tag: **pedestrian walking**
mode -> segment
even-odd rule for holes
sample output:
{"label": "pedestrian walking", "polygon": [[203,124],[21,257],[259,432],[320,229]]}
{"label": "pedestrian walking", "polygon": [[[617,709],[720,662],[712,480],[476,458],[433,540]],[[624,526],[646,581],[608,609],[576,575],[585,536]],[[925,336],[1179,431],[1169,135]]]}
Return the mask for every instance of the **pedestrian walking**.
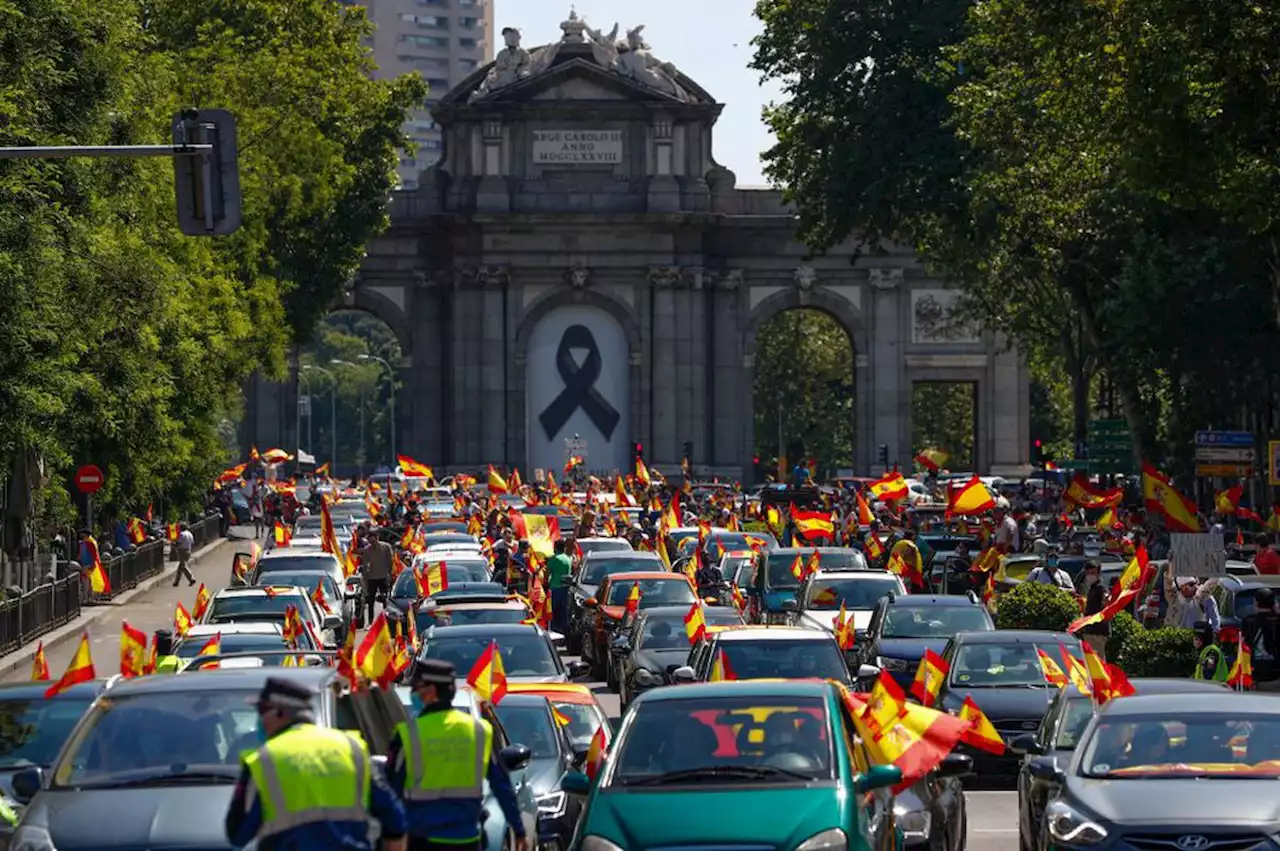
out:
{"label": "pedestrian walking", "polygon": [[177,553],[178,561],[173,587],[178,587],[181,579],[185,576],[189,585],[194,586],[196,582],[189,565],[194,545],[194,537],[186,523],[182,523],[174,547]]}
{"label": "pedestrian walking", "polygon": [[394,552],[390,544],[383,541],[372,530],[365,530],[361,532],[360,545],[357,550],[360,558],[363,591],[368,613],[367,622],[372,624],[376,597],[380,592],[384,601],[390,592],[390,584],[393,571]]}
{"label": "pedestrian walking", "polygon": [[558,539],[553,542],[554,555],[546,563],[552,606],[552,629],[563,634],[568,634],[568,609],[569,587],[572,576],[572,562],[566,552],[566,542],[562,539]]}
{"label": "pedestrian walking", "polygon": [[169,674],[176,673],[181,663],[181,659],[173,653],[173,633],[167,629],[160,629],[155,631],[153,639],[156,657],[155,674]]}
{"label": "pedestrian walking", "polygon": [[425,660],[416,665],[410,681],[414,696],[423,706],[419,716],[397,726],[388,753],[388,780],[392,789],[403,796],[407,812],[410,851],[480,851],[482,840],[481,826],[484,785],[486,780],[515,836],[514,851],[528,851],[530,846],[510,776],[493,749],[493,731],[489,723],[453,706],[457,674],[453,665],[442,660]]}
{"label": "pedestrian walking", "polygon": [[226,834],[231,844],[241,848],[257,839],[260,847],[288,851],[337,851],[372,851],[368,836],[370,815],[380,823],[383,850],[404,851],[407,824],[404,807],[374,766],[365,742],[343,731],[315,725],[312,691],[285,678],[271,677],[253,703],[259,714],[259,731],[264,740],[261,747],[242,756],[242,771],[226,816]]}

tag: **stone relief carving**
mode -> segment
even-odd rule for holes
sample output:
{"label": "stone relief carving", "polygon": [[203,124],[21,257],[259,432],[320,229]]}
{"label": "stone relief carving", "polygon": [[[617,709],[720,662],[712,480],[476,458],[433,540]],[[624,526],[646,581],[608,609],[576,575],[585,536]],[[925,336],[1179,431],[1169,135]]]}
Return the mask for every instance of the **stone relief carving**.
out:
{"label": "stone relief carving", "polygon": [[653,266],[648,270],[648,280],[653,287],[660,289],[678,288],[682,282],[682,272],[678,266]]}
{"label": "stone relief carving", "polygon": [[871,286],[878,290],[889,290],[901,284],[903,280],[903,270],[899,268],[873,268],[868,270],[868,279]]}
{"label": "stone relief carving", "polygon": [[810,266],[806,264],[802,264],[794,270],[793,276],[795,283],[802,293],[807,293],[812,291],[817,282],[817,272]]}
{"label": "stone relief carving", "polygon": [[725,270],[715,273],[712,278],[715,289],[725,291],[736,291],[742,288],[744,281],[744,275],[743,270],[737,269]]}
{"label": "stone relief carving", "polygon": [[957,343],[975,343],[980,341],[976,328],[954,315],[958,296],[954,290],[938,289],[918,289],[911,292],[912,342],[928,344]]}
{"label": "stone relief carving", "polygon": [[511,278],[510,269],[504,266],[491,265],[480,267],[477,271],[478,281],[483,288],[499,288],[509,285]]}
{"label": "stone relief carving", "polygon": [[590,270],[582,264],[576,264],[565,271],[565,282],[572,290],[581,291],[585,289],[590,283]]}

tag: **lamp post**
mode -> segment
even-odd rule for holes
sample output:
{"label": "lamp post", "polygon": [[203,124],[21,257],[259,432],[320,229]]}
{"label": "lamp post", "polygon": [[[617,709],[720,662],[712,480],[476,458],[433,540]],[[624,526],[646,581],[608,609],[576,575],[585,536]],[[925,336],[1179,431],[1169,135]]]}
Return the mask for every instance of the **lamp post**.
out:
{"label": "lamp post", "polygon": [[396,441],[397,429],[395,398],[395,376],[394,369],[388,361],[380,357],[367,354],[358,355],[358,360],[367,361],[375,361],[387,368],[390,392],[390,445],[392,457],[398,464],[398,457]]}
{"label": "lamp post", "polygon": [[[360,480],[364,478],[363,473],[363,468],[365,457],[365,436],[364,421],[366,401],[364,384],[361,381],[361,398],[359,416],[359,456],[358,467]],[[338,359],[331,359],[331,365],[339,365],[355,368],[359,365],[349,361]]]}
{"label": "lamp post", "polygon": [[331,372],[321,367],[313,365],[307,365],[303,369],[313,370],[327,376],[330,381],[331,413],[331,455],[329,461],[333,468],[331,472],[336,473],[337,462],[336,454],[336,378]]}
{"label": "lamp post", "polygon": [[[295,408],[295,429],[296,441],[298,445],[295,449],[295,453],[300,449],[302,441],[301,422],[301,405],[302,391],[300,386],[299,391],[298,402]],[[308,402],[308,412],[309,428],[311,419],[310,406],[310,390],[309,381],[305,374],[305,367],[301,367],[297,372],[297,377],[301,385],[305,383]]]}

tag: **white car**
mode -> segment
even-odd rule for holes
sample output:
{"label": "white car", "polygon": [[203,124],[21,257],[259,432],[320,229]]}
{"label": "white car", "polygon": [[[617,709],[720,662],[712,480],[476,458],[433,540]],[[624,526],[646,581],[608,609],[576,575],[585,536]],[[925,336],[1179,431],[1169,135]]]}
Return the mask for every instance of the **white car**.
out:
{"label": "white car", "polygon": [[447,553],[465,553],[479,555],[482,551],[481,545],[477,542],[449,541],[432,542],[431,537],[427,536],[425,544],[426,551],[439,554],[437,557],[442,557]]}
{"label": "white car", "polygon": [[797,593],[794,611],[790,612],[789,623],[795,626],[832,631],[839,616],[842,603],[857,632],[865,632],[879,600],[890,593],[906,595],[907,589],[899,576],[887,570],[862,569],[858,570],[838,569],[834,570],[820,570],[805,581]]}
{"label": "white car", "polygon": [[201,619],[201,623],[222,625],[251,622],[283,623],[288,606],[295,606],[303,620],[310,626],[324,648],[338,648],[337,634],[344,626],[340,614],[320,615],[310,598],[310,589],[288,586],[267,586],[257,585],[249,587],[228,587],[215,592],[206,611]]}
{"label": "white car", "polygon": [[[233,654],[259,652],[272,653],[289,649],[283,637],[283,625],[279,623],[258,621],[249,622],[193,625],[184,637],[175,643],[173,653],[186,663],[198,656],[200,652],[215,636],[219,636],[219,654]],[[282,655],[268,655],[261,657],[251,657],[222,660],[218,663],[221,668],[246,667],[280,666],[286,657]],[[310,636],[304,635],[299,640],[299,649],[305,651],[317,649]],[[322,656],[312,655],[306,659],[306,664],[322,664]]]}

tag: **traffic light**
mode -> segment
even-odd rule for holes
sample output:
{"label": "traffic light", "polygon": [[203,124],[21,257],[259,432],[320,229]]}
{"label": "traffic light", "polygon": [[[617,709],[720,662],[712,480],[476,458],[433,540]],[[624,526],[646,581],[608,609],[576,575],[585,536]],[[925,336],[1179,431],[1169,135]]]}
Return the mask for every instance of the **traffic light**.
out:
{"label": "traffic light", "polygon": [[241,225],[241,194],[238,173],[238,155],[235,117],[230,111],[221,109],[198,110],[188,108],[175,114],[172,121],[172,142],[177,149],[191,145],[212,145],[212,150],[173,156],[178,221],[181,232],[191,236],[216,236],[234,233]]}
{"label": "traffic light", "polygon": [[693,441],[684,441],[683,446],[683,457],[684,461],[691,465],[693,456]]}
{"label": "traffic light", "polygon": [[642,461],[644,457],[643,452],[643,444],[637,441],[634,445],[634,459]]}
{"label": "traffic light", "polygon": [[881,444],[878,448],[878,456],[880,464],[887,468],[889,463],[889,446],[885,444]]}
{"label": "traffic light", "polygon": [[1048,458],[1043,442],[1039,439],[1033,440],[1033,447],[1034,459],[1037,465],[1044,468]]}

